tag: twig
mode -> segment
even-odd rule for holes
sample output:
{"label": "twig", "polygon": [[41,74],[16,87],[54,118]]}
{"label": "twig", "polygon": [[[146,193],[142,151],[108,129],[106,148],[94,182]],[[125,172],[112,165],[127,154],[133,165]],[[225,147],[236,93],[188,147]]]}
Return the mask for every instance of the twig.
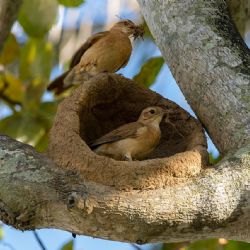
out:
{"label": "twig", "polygon": [[36,239],[42,250],[46,250],[46,248],[44,244],[40,238],[37,232],[34,230],[33,232]]}

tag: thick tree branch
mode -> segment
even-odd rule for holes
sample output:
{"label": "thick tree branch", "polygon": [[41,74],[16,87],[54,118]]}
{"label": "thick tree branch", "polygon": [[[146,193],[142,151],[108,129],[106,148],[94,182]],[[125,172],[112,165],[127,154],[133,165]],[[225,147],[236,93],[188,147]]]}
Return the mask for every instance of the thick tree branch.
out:
{"label": "thick tree branch", "polygon": [[0,204],[1,220],[22,230],[38,228],[58,228],[81,234],[116,240],[141,243],[150,242],[183,241],[203,238],[220,237],[238,240],[250,241],[249,215],[250,211],[250,146],[245,147],[223,161],[217,167],[205,170],[203,174],[192,181],[187,182],[186,184],[159,190],[145,190],[119,191],[106,186],[82,180],[77,173],[70,171],[63,171],[42,155],[34,151],[31,147],[15,141],[5,136],[0,136],[0,182],[1,186],[0,193],[1,200]]}
{"label": "thick tree branch", "polygon": [[229,18],[226,2],[223,0],[189,0],[185,1],[165,0],[138,0],[143,14],[155,39],[164,57],[187,100],[204,125],[207,129],[214,142],[222,154],[242,145],[250,136],[250,54],[248,49]]}
{"label": "thick tree branch", "polygon": [[1,33],[0,38],[0,51],[5,41],[6,40],[12,26],[12,25],[16,19],[18,11],[21,5],[22,1],[23,0],[0,0],[0,29]]}

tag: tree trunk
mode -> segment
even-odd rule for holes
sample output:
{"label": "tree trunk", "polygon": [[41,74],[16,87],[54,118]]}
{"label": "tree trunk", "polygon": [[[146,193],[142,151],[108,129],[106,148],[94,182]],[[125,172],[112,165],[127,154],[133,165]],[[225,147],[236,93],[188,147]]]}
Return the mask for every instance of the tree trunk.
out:
{"label": "tree trunk", "polygon": [[138,0],[143,14],[154,37],[165,59],[188,102],[196,114],[202,122],[221,153],[224,154],[234,149],[242,146],[250,137],[250,55],[249,50],[232,23],[229,17],[226,2],[222,0],[213,0],[209,1],[203,0],[174,1]]}
{"label": "tree trunk", "polygon": [[250,131],[249,64],[249,52],[229,19],[225,2],[221,0],[212,1],[198,0],[177,1],[169,0],[138,0],[154,37],[188,101],[208,130],[212,138],[222,153],[228,155],[214,168],[208,168],[198,176],[179,186],[148,190],[134,190],[124,191],[86,180],[75,171],[62,170],[44,156],[38,153],[31,147],[15,141],[5,136],[0,137],[0,213],[2,221],[22,230],[49,227],[58,228],[85,235],[123,241],[130,241],[139,243],[193,240],[216,237],[246,241],[250,242],[250,144],[248,144]]}

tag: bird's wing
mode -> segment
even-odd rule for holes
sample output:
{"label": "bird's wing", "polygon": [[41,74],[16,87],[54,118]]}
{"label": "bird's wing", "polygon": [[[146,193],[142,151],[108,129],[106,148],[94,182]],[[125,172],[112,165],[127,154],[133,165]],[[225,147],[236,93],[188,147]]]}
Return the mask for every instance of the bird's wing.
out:
{"label": "bird's wing", "polygon": [[139,136],[141,130],[146,126],[141,123],[137,122],[133,122],[121,126],[118,128],[106,134],[98,139],[92,143],[91,144],[90,146],[92,149],[95,148],[100,145],[117,141],[128,138],[135,138]]}
{"label": "bird's wing", "polygon": [[117,71],[126,66],[127,65],[130,58],[128,56],[128,59],[115,71]]}
{"label": "bird's wing", "polygon": [[[109,34],[109,31],[103,31],[105,32],[100,32],[93,35],[76,51],[72,58],[70,65],[70,69],[71,69],[79,63],[83,54],[94,44],[99,40]],[[50,90],[55,90],[55,93],[58,94],[62,93],[65,90],[71,86],[64,87],[64,80],[70,71],[69,69],[68,71],[67,71],[55,79],[48,85],[47,89]]]}
{"label": "bird's wing", "polygon": [[109,33],[109,31],[103,31],[105,32],[100,32],[95,34],[88,38],[88,39],[75,53],[72,58],[70,65],[70,69],[77,65],[80,61],[83,54],[94,44],[99,40],[104,37],[108,35]]}

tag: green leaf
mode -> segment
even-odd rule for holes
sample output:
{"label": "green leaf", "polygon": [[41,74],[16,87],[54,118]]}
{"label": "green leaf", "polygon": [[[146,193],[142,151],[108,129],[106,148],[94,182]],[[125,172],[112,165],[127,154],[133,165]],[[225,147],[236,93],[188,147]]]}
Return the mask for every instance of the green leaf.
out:
{"label": "green leaf", "polygon": [[188,250],[219,250],[221,249],[221,245],[219,243],[218,239],[211,239],[207,240],[200,240],[190,244],[187,249]]}
{"label": "green leaf", "polygon": [[12,115],[7,117],[0,121],[0,130],[1,132],[22,142],[30,145],[35,146],[46,132],[44,127],[39,118],[28,115],[30,114],[20,113],[16,113]]}
{"label": "green leaf", "polygon": [[43,39],[30,39],[21,50],[20,65],[19,71],[21,79],[26,80],[37,78],[49,79],[49,78],[53,63],[53,49],[52,44],[48,42]]}
{"label": "green leaf", "polygon": [[0,226],[0,240],[2,240],[4,236],[4,233],[3,226]]}
{"label": "green leaf", "polygon": [[6,65],[11,63],[16,59],[18,58],[19,54],[19,45],[17,42],[16,37],[12,34],[10,34],[7,40],[4,45],[4,46],[0,54],[0,64]]}
{"label": "green leaf", "polygon": [[57,0],[24,0],[21,8],[19,13],[18,20],[28,35],[34,37],[41,37],[45,35],[48,31],[54,22],[56,18],[58,5]]}
{"label": "green leaf", "polygon": [[37,109],[37,114],[44,122],[44,127],[45,125],[47,129],[50,129],[52,125],[54,118],[54,117],[56,113],[58,103],[56,102],[42,102],[40,106],[38,110]]}
{"label": "green leaf", "polygon": [[47,150],[49,140],[48,139],[48,133],[47,133],[43,135],[40,139],[35,146],[35,149],[39,152],[45,152],[46,148]]}
{"label": "green leaf", "polygon": [[227,243],[224,247],[224,250],[249,250],[250,248],[250,243],[243,242],[237,241],[229,241],[228,244]]}
{"label": "green leaf", "polygon": [[56,112],[57,104],[56,102],[46,102],[41,104],[37,108],[36,112],[30,112],[22,109],[22,111],[13,114],[5,118],[0,121],[0,129],[1,133],[7,134],[9,136],[31,145],[35,147],[38,151],[42,152],[46,150],[48,143],[48,134],[50,129],[52,125],[53,119]]}
{"label": "green leaf", "polygon": [[24,86],[20,79],[16,78],[15,76],[8,72],[4,72],[6,73],[0,73],[0,94],[8,98],[8,100],[9,100],[14,103],[22,103],[24,94]]}
{"label": "green leaf", "polygon": [[84,0],[58,0],[59,3],[67,7],[77,7],[83,3],[84,3]]}
{"label": "green leaf", "polygon": [[14,114],[5,118],[0,121],[0,129],[1,133],[2,133],[14,138],[17,138],[18,128],[19,130],[19,124],[21,120],[21,116],[20,113],[15,113],[17,114]]}
{"label": "green leaf", "polygon": [[36,115],[40,118],[39,119],[41,124],[45,130],[45,132],[43,136],[37,141],[35,146],[36,150],[40,152],[44,152],[47,149],[48,145],[48,141],[49,131],[52,125],[57,108],[57,102],[43,102],[45,103],[41,103],[39,109],[38,107]]}
{"label": "green leaf", "polygon": [[142,67],[140,71],[133,79],[137,82],[144,85],[144,86],[149,87],[153,84],[163,65],[164,61],[162,57],[155,57],[150,59],[142,66]]}
{"label": "green leaf", "polygon": [[74,246],[73,242],[74,244],[73,240],[70,240],[70,241],[66,243],[66,244],[62,246],[61,250],[73,250],[73,244]]}
{"label": "green leaf", "polygon": [[50,74],[52,68],[53,62],[53,54],[54,56],[52,45],[48,42],[43,39],[30,39],[21,50],[21,54],[19,67],[19,71],[20,79],[26,83],[26,94],[24,100],[24,105],[33,108],[37,106],[40,102],[41,97],[48,83]]}
{"label": "green leaf", "polygon": [[190,244],[187,242],[180,242],[178,243],[164,243],[162,246],[161,250],[172,250],[183,249],[187,249],[186,247]]}

